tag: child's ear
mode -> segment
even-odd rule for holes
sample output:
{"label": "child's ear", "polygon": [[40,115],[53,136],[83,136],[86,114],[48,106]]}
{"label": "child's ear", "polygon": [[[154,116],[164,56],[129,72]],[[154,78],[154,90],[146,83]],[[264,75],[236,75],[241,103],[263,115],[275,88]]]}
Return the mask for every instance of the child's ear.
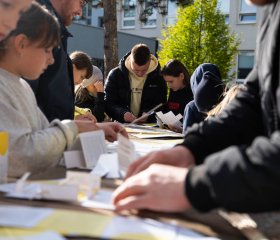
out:
{"label": "child's ear", "polygon": [[28,42],[27,36],[23,34],[20,34],[16,36],[15,39],[14,44],[15,42],[15,48],[18,53],[21,54],[24,49],[25,49],[28,44],[29,40]]}

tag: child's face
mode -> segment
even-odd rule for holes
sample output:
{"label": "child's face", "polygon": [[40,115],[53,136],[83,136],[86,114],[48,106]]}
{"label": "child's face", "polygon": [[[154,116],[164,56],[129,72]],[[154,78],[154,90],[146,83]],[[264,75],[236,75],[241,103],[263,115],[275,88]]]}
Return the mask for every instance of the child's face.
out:
{"label": "child's face", "polygon": [[0,0],[0,41],[6,38],[10,32],[16,28],[17,24],[19,18],[21,13],[29,9],[29,8],[31,4],[32,0]]}
{"label": "child's face", "polygon": [[184,74],[182,73],[177,77],[176,77],[168,75],[163,75],[164,80],[168,83],[168,87],[170,87],[173,91],[177,91],[185,87],[185,85],[183,81],[184,77]]}
{"label": "child's face", "polygon": [[36,79],[46,70],[48,66],[53,64],[54,60],[52,52],[53,47],[45,48],[40,48],[38,47],[38,43],[34,43],[34,44],[29,45],[22,51],[20,61],[21,59],[21,76],[30,80],[32,80]]}
{"label": "child's face", "polygon": [[78,70],[73,63],[73,68],[74,84],[76,85],[82,83],[82,82],[85,78],[86,74],[86,69]]}

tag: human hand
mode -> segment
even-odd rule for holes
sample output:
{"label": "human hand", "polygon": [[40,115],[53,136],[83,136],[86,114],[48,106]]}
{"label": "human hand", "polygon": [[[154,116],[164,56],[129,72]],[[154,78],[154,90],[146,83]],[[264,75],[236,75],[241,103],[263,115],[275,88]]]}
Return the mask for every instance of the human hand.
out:
{"label": "human hand", "polygon": [[184,190],[186,174],[189,171],[185,168],[181,168],[157,164],[152,164],[149,168],[138,174],[128,179],[119,187],[114,191],[112,198],[112,202],[116,207],[117,212],[124,210],[137,209],[147,209],[155,211],[170,212],[176,212],[185,210],[191,208],[191,205],[185,195],[185,188]]}
{"label": "human hand", "polygon": [[183,128],[181,127],[179,127],[169,124],[168,127],[171,131],[179,133],[182,133],[183,132]]}
{"label": "human hand", "polygon": [[155,151],[150,153],[144,157],[140,158],[131,164],[127,172],[125,179],[127,179],[132,176],[146,169],[151,165],[155,163],[157,163],[175,166],[177,167],[181,167],[185,168],[191,165],[195,164],[194,156],[193,155],[188,148],[187,148],[183,146],[176,146],[175,148],[158,151]]}
{"label": "human hand", "polygon": [[101,80],[99,80],[95,82],[94,85],[98,93],[99,92],[104,92],[104,88],[103,81]]}
{"label": "human hand", "polygon": [[[148,119],[148,117],[141,119],[136,122],[138,123],[146,123]],[[146,114],[146,112],[144,112],[143,111],[142,116]]]}
{"label": "human hand", "polygon": [[92,122],[92,121],[76,120],[75,118],[74,123],[77,125],[79,133],[85,132],[96,131],[101,130],[98,125]]}
{"label": "human hand", "polygon": [[124,115],[124,121],[127,122],[131,122],[137,118],[130,112],[126,112]]}
{"label": "human hand", "polygon": [[95,123],[97,122],[97,120],[94,115],[89,112],[86,112],[86,114],[78,115],[75,116],[75,120],[84,120],[91,121]]}
{"label": "human hand", "polygon": [[105,138],[109,141],[112,142],[117,140],[117,134],[120,133],[127,138],[128,138],[128,135],[125,129],[119,124],[115,122],[109,122],[107,123],[102,123],[98,124],[98,125],[102,131],[103,130],[105,134]]}

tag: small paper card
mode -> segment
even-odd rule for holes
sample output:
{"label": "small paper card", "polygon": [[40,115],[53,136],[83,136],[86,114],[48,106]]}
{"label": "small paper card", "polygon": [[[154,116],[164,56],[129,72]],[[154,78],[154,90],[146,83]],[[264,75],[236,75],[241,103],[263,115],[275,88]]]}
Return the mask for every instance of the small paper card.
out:
{"label": "small paper card", "polygon": [[77,185],[59,185],[42,183],[41,185],[40,183],[40,190],[41,190],[38,195],[40,195],[42,199],[56,200],[65,201],[77,201],[79,189]]}
{"label": "small paper card", "polygon": [[8,164],[8,132],[3,132],[1,133],[0,134],[0,184],[5,183],[7,178]]}
{"label": "small paper card", "polygon": [[100,155],[104,153],[107,153],[107,151],[104,132],[101,130],[99,131],[95,131],[83,133],[79,134],[75,140],[70,150],[71,151],[66,151],[64,154],[65,163],[67,168],[73,167],[75,166],[82,167],[86,166],[86,168],[92,169],[96,164],[98,160]]}
{"label": "small paper card", "polygon": [[122,135],[120,134],[118,134],[118,158],[119,166],[120,170],[127,171],[129,167],[130,164],[136,160],[136,154],[134,144]]}
{"label": "small paper card", "polygon": [[88,173],[79,172],[71,171],[67,171],[66,176],[67,185],[68,184],[74,184],[80,186],[84,186],[93,188],[97,190],[100,189],[101,183],[101,177],[99,176]]}

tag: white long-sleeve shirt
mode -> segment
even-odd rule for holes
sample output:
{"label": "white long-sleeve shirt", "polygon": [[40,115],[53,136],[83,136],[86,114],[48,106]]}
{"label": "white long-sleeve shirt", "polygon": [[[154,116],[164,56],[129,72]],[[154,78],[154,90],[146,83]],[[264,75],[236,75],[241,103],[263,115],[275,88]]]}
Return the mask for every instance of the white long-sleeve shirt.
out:
{"label": "white long-sleeve shirt", "polygon": [[45,116],[38,107],[33,92],[25,80],[5,70],[0,68],[0,132],[9,132],[8,174],[9,177],[19,177],[27,171],[34,172],[38,172],[50,167],[58,165],[65,150],[69,148],[72,144],[74,139],[78,133],[78,128],[72,121],[68,120],[60,121],[56,119],[49,123]]}

